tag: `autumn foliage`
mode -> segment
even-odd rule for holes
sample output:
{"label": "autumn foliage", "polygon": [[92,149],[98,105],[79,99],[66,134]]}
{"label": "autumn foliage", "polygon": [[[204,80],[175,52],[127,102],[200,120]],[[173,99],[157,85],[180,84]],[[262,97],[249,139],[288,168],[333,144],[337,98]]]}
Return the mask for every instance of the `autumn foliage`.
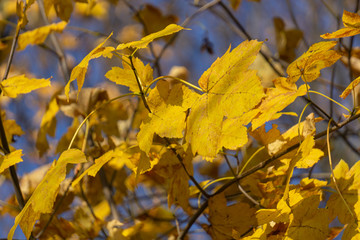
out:
{"label": "autumn foliage", "polygon": [[[1,72],[5,75],[0,84],[1,97],[0,134],[1,143],[0,172],[8,182],[13,182],[13,194],[3,194],[0,205],[0,215],[11,216],[11,226],[0,237],[13,239],[16,230],[20,237],[20,229],[27,239],[194,239],[198,237],[216,239],[336,239],[360,239],[360,162],[332,157],[339,148],[331,142],[340,137],[359,155],[358,140],[353,143],[348,138],[349,128],[358,129],[360,114],[358,100],[360,77],[353,62],[360,50],[353,47],[353,37],[360,34],[360,15],[344,10],[342,18],[343,27],[331,33],[321,33],[324,40],[314,42],[303,51],[298,51],[300,41],[306,42],[301,29],[288,29],[281,18],[274,18],[274,25],[278,54],[272,54],[267,49],[267,40],[254,40],[232,15],[242,7],[239,1],[193,1],[198,8],[193,15],[219,7],[231,18],[246,37],[237,46],[230,45],[195,82],[189,81],[186,68],[178,68],[167,75],[161,75],[161,59],[167,49],[176,48],[176,40],[180,34],[194,34],[189,23],[192,15],[182,24],[177,23],[176,17],[164,14],[155,6],[147,4],[137,8],[131,1],[37,0],[18,1],[8,0],[2,4],[13,11],[4,12],[3,16],[16,16],[16,24],[5,18],[0,24],[12,26],[11,36],[0,40],[0,49],[3,53]],[[74,28],[71,23],[81,16],[88,18],[101,16],[104,4],[111,8],[129,9],[142,27],[137,33],[139,37],[120,41],[113,33],[101,34],[88,29]],[[18,70],[12,59],[31,45],[52,52],[57,58],[65,83],[51,77],[37,78],[30,71]],[[30,137],[32,141],[29,146],[17,144],[18,140],[27,135],[15,120],[9,106],[29,93],[39,97],[47,105],[42,108],[34,106],[41,116],[36,130]],[[71,67],[59,38],[67,35],[71,40],[70,29],[96,35],[98,40],[92,43],[92,49]],[[342,88],[340,98],[316,87],[319,81],[334,89],[335,68],[342,60],[341,71],[350,71],[351,80]],[[106,72],[97,87],[87,87],[91,71],[102,61],[106,63]],[[19,175],[17,171],[27,155],[39,159],[52,158],[49,162],[38,160],[38,167]],[[28,26],[34,14],[42,15],[46,25],[33,28]],[[326,162],[329,174],[320,176],[312,172],[320,162]],[[321,73],[332,68],[331,80],[325,80]],[[206,39],[202,47],[212,54],[212,45]],[[321,105],[321,101],[331,102],[331,113]],[[59,125],[59,120],[69,123],[66,127]],[[129,28],[126,33],[128,37],[135,30]],[[350,45],[343,38],[352,37]],[[265,65],[271,73],[264,73]]]}

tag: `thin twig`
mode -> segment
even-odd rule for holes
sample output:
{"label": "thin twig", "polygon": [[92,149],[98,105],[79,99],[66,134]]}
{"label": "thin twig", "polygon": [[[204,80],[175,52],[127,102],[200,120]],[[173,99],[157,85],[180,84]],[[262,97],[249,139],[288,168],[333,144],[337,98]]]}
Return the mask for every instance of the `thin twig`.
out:
{"label": "thin twig", "polygon": [[[260,205],[260,203],[250,196],[242,187],[238,181],[237,184],[237,185],[240,192],[249,200],[253,203],[258,206]],[[232,168],[230,164],[230,162],[226,154],[224,154],[224,157],[228,166],[234,177],[238,176],[237,175]]]}
{"label": "thin twig", "polygon": [[208,200],[206,200],[200,207],[196,212],[189,220],[186,226],[180,235],[179,234],[178,240],[183,240],[193,224],[194,224],[197,219],[205,210],[208,206]]}
{"label": "thin twig", "polygon": [[[291,0],[288,0],[286,1],[287,3],[290,15],[291,18],[295,26],[298,30],[301,30],[296,19],[294,12],[291,5]],[[302,39],[304,43],[306,48],[309,48],[309,45],[303,33],[302,35]]]}
{"label": "thin twig", "polygon": [[[237,19],[227,6],[221,1],[218,2],[220,3],[218,3],[227,14],[234,22],[237,27],[241,30],[248,40],[252,40],[253,39],[245,29],[242,25]],[[259,52],[264,58],[269,65],[274,71],[278,76],[283,76],[283,74],[279,72],[279,71],[274,65],[271,61],[269,57],[261,50]]]}
{"label": "thin twig", "polygon": [[[70,78],[70,72],[66,62],[66,58],[64,52],[61,47],[59,42],[55,34],[56,33],[50,33],[50,39],[54,47],[56,52],[59,59],[60,68],[63,74],[65,84],[66,83],[67,83]],[[45,11],[43,0],[37,0],[38,2],[39,9],[44,22],[45,22],[46,25],[49,25],[49,22],[47,17]]]}
{"label": "thin twig", "polygon": [[[187,18],[185,19],[181,25],[182,27],[186,27],[194,17],[219,3],[222,0],[214,0],[204,5],[191,15]],[[171,38],[169,40],[164,46],[157,57],[154,61],[154,65],[159,64],[161,58],[165,52],[168,47],[173,43],[180,33],[180,32],[173,34]]]}
{"label": "thin twig", "polygon": [[[86,195],[85,194],[82,184],[82,180],[79,184],[81,193],[83,199],[87,205],[89,209],[91,214],[95,220],[99,219],[97,218],[93,209]],[[107,239],[108,236],[103,227],[101,227],[101,231]]]}

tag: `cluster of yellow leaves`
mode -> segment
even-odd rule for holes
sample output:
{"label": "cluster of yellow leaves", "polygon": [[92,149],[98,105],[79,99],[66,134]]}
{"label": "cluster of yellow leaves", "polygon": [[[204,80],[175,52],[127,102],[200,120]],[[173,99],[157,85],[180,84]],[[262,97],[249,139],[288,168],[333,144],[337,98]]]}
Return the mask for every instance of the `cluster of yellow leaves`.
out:
{"label": "cluster of yellow leaves", "polygon": [[[360,186],[358,182],[359,163],[349,169],[346,163],[342,161],[335,167],[334,174],[340,193],[333,193],[327,203],[327,210],[318,207],[322,197],[322,187],[335,185],[314,179],[304,178],[297,186],[289,185],[295,168],[310,168],[320,160],[324,153],[316,147],[314,121],[312,117],[281,134],[274,124],[270,132],[265,132],[265,123],[278,118],[284,114],[295,115],[297,114],[280,112],[300,96],[307,94],[307,84],[317,79],[322,69],[335,63],[341,56],[332,48],[336,45],[335,41],[317,43],[287,67],[288,77],[281,77],[274,80],[274,87],[264,89],[255,70],[249,68],[260,50],[263,42],[245,41],[216,60],[198,81],[200,94],[181,83],[172,84],[162,79],[151,89],[153,81],[153,69],[132,55],[122,57],[122,68],[114,67],[104,75],[111,81],[129,88],[131,92],[139,95],[148,90],[143,97],[151,111],[142,120],[136,143],[115,145],[109,136],[107,150],[99,154],[92,165],[71,183],[74,188],[87,175],[95,177],[101,168],[107,166],[120,171],[125,165],[134,172],[136,184],[142,175],[155,176],[166,184],[169,206],[177,204],[190,214],[189,199],[192,193],[189,187],[189,176],[193,175],[193,157],[198,155],[211,162],[222,149],[237,150],[249,142],[248,133],[249,125],[253,137],[267,148],[266,157],[272,157],[301,141],[299,148],[286,154],[264,171],[259,171],[241,181],[250,193],[258,198],[265,209],[258,209],[243,201],[229,205],[224,193],[213,196],[208,201],[208,219],[211,225],[204,224],[203,228],[215,239],[263,239],[281,237],[285,239],[326,239],[329,232],[329,221],[338,217],[340,222],[347,225],[344,235],[350,238],[360,235],[356,222],[359,214],[358,198]],[[42,154],[48,147],[46,135],[54,135],[57,111],[61,110],[74,119],[69,135],[64,135],[65,143],[77,132],[78,116],[88,117],[94,104],[86,105],[85,110],[71,106],[84,93],[102,95],[98,98],[88,98],[89,102],[95,99],[100,102],[109,100],[107,96],[82,89],[90,60],[101,57],[109,58],[126,48],[138,50],[146,47],[155,39],[170,35],[185,28],[171,23],[164,29],[144,37],[138,41],[120,44],[116,47],[104,47],[111,34],[88,54],[73,70],[65,89],[65,97],[69,105],[65,107],[61,97],[53,97],[41,122],[37,145]],[[84,153],[73,148],[62,152],[58,160],[54,162],[27,202],[25,206],[15,219],[15,223],[7,237],[11,240],[16,228],[19,224],[28,239],[35,223],[45,213],[51,213],[61,183],[66,177],[68,163],[77,164],[87,162]],[[108,226],[111,237],[122,239],[143,239],[154,238],[158,232],[171,230],[172,226],[169,222],[157,224],[150,216],[173,220],[174,216],[168,211],[161,208],[154,208],[148,212],[147,218],[126,229],[121,229],[118,222]],[[0,86],[4,95],[14,97],[51,84],[49,79],[28,79],[24,75],[3,80]],[[65,21],[24,33],[20,36],[19,49],[23,49],[29,44],[41,44],[52,31],[62,31],[66,25]],[[327,38],[338,36],[350,36],[357,34],[360,16],[344,12],[343,20],[346,30],[325,35]],[[92,233],[99,231],[101,223],[110,213],[109,206],[106,201],[99,201],[95,208],[96,226]],[[0,158],[0,172],[21,161],[22,150],[17,150]],[[63,7],[72,5],[70,0],[61,4],[55,1],[47,1],[47,9],[53,6],[65,12],[57,13],[67,19],[70,11]],[[96,141],[102,142],[100,131],[104,130],[96,120],[91,120]],[[76,100],[70,93],[70,84],[77,79]],[[344,99],[360,81],[356,80],[343,92]],[[61,219],[56,219],[59,224],[75,231],[75,226]],[[83,208],[77,208],[78,221],[87,214]],[[91,224],[87,222],[82,227],[90,232]],[[300,77],[306,83],[298,87],[296,84]],[[235,9],[241,1],[231,1]]]}

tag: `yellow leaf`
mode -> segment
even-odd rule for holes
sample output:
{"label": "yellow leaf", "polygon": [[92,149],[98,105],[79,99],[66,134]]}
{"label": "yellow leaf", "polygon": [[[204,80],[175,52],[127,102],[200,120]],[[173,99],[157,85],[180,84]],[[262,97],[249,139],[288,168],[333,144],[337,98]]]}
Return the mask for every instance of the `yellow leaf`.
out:
{"label": "yellow leaf", "polygon": [[179,83],[174,85],[170,90],[168,81],[159,81],[154,89],[150,93],[148,100],[149,106],[152,111],[142,123],[137,138],[140,149],[144,151],[147,154],[150,150],[154,134],[155,133],[161,137],[174,138],[182,138],[184,130],[186,126],[186,112],[198,98],[198,94],[189,89],[185,85]]}
{"label": "yellow leaf", "polygon": [[18,50],[22,50],[26,48],[28,45],[32,45],[41,44],[45,41],[48,35],[53,32],[62,32],[66,26],[68,24],[64,21],[61,22],[57,23],[56,23],[46,26],[40,27],[36,29],[29,31],[26,32],[19,35],[18,44]]}
{"label": "yellow leaf", "polygon": [[342,20],[345,27],[345,28],[340,29],[332,33],[327,33],[320,36],[321,37],[325,39],[340,38],[352,36],[359,34],[360,34],[360,17],[358,14],[349,12],[345,10],[344,9]]}
{"label": "yellow leaf", "polygon": [[3,121],[4,129],[6,129],[6,137],[8,141],[8,143],[12,143],[14,140],[13,138],[16,134],[16,136],[20,136],[24,134],[23,130],[21,128],[16,122],[16,121],[11,119],[7,119]]}
{"label": "yellow leaf", "polygon": [[302,85],[298,88],[294,84],[292,88],[288,88],[284,82],[286,78],[279,78],[274,80],[275,88],[271,88],[267,89],[266,96],[261,103],[260,106],[253,110],[259,115],[252,121],[252,129],[255,129],[266,123],[267,121],[274,120],[280,117],[283,113],[279,112],[282,110],[293,102],[294,102],[297,97],[302,96],[306,94],[306,86]]}
{"label": "yellow leaf", "polygon": [[295,167],[300,168],[307,168],[311,167],[320,160],[320,158],[324,156],[324,152],[319,149],[315,148],[314,149],[315,143],[314,137],[309,135],[305,139],[302,143],[299,150],[303,153],[301,157],[297,162],[295,166]]}
{"label": "yellow leaf", "polygon": [[[126,59],[124,56],[123,61],[123,68],[118,67],[114,67],[104,75],[111,81],[115,82],[116,84],[123,85],[129,87],[132,92],[136,93],[140,92],[140,91],[134,72],[129,64],[130,63],[125,63]],[[149,83],[153,80],[153,70],[149,64],[145,66],[139,58],[133,57],[133,63],[140,81],[141,85],[143,88],[147,87]]]}
{"label": "yellow leaf", "polygon": [[3,80],[0,84],[0,88],[2,89],[2,94],[11,98],[15,98],[20,94],[25,94],[37,89],[50,86],[50,78],[46,79],[30,79],[26,77],[24,76],[26,75],[20,75]]}
{"label": "yellow leaf", "polygon": [[121,50],[127,48],[135,48],[139,49],[142,48],[146,48],[148,44],[154,40],[154,39],[170,35],[184,29],[186,30],[190,30],[175,24],[171,24],[162,30],[155,33],[150,34],[144,37],[140,40],[122,44],[119,44],[116,49],[117,50]]}
{"label": "yellow leaf", "polygon": [[306,82],[312,82],[320,76],[320,70],[321,70],[334,64],[342,56],[332,49],[337,43],[337,41],[331,41],[327,42],[319,42],[314,44],[309,48],[307,52],[302,55],[288,66],[287,70],[288,76],[289,74],[288,81],[294,84],[300,77]]}
{"label": "yellow leaf", "polygon": [[79,150],[75,149],[71,149],[62,153],[58,160],[53,162],[53,164],[43,179],[37,187],[27,202],[25,206],[15,219],[15,222],[8,235],[8,239],[11,240],[16,229],[19,223],[26,237],[29,238],[32,230],[35,223],[40,217],[41,213],[51,213],[56,196],[61,182],[65,179],[66,175],[66,168],[68,163],[74,164],[86,162],[86,158],[84,154]]}
{"label": "yellow leaf", "polygon": [[113,160],[117,158],[121,158],[123,156],[123,152],[121,148],[119,146],[117,149],[111,150],[107,152],[103,155],[95,160],[95,163],[81,174],[81,175],[72,182],[72,187],[73,187],[80,182],[81,179],[87,174],[93,177],[95,177],[97,173],[102,167],[104,165],[111,160]]}
{"label": "yellow leaf", "polygon": [[[333,182],[330,186],[335,189],[336,193],[333,193],[330,197],[327,203],[327,206],[329,210],[330,219],[335,219],[333,218],[338,217],[339,221],[344,224],[350,224],[357,220],[353,218],[356,217],[358,220],[360,216],[360,204],[359,200],[360,192],[360,162],[357,162],[350,170],[346,162],[341,160],[333,170],[335,179],[339,189],[344,199],[348,206],[344,202],[336,190]],[[348,208],[348,207],[350,207],[351,213]],[[355,214],[355,216],[352,215]]]}
{"label": "yellow leaf", "polygon": [[[224,118],[237,118],[238,124],[245,125],[257,114],[249,115],[246,119],[244,116],[259,103],[264,96],[263,89],[259,78],[254,70],[248,70],[248,68],[253,62],[263,43],[255,41],[245,41],[230,52],[230,48],[222,57],[217,59],[207,71],[206,70],[199,80],[199,85],[205,92],[192,107],[188,118],[186,139],[192,148],[193,154],[197,153],[206,159],[210,160],[215,157],[218,152],[222,147],[221,138],[222,133],[228,135],[227,130],[222,128]],[[228,146],[240,146],[239,144],[222,141]],[[242,144],[246,143],[246,137],[241,135]],[[229,123],[234,120],[229,120],[226,127],[233,126]]]}
{"label": "yellow leaf", "polygon": [[292,212],[291,221],[289,225],[285,234],[285,240],[306,239],[327,239],[329,228],[328,212],[327,209],[319,209],[318,206],[320,202],[320,198],[319,195],[314,195],[300,201],[298,204],[292,207]]}
{"label": "yellow leaf", "polygon": [[256,223],[255,213],[255,209],[250,207],[247,203],[240,202],[229,206],[227,206],[227,202],[224,193],[221,193],[209,199],[209,221],[211,224],[207,230],[207,232],[211,235],[213,239],[232,239],[232,231],[234,230],[240,234],[243,234]]}
{"label": "yellow leaf", "polygon": [[347,87],[342,93],[340,96],[341,98],[345,99],[353,90],[360,82],[360,77],[357,78],[350,83]]}
{"label": "yellow leaf", "polygon": [[23,161],[21,157],[23,155],[21,149],[12,152],[4,156],[1,156],[0,159],[0,173],[1,173],[5,170],[11,166],[15,165],[15,164]]}
{"label": "yellow leaf", "polygon": [[261,225],[266,224],[272,222],[289,222],[291,211],[290,207],[288,205],[284,199],[283,198],[278,202],[277,207],[277,209],[261,209],[256,212],[256,215],[257,223]]}
{"label": "yellow leaf", "polygon": [[112,35],[114,33],[111,33],[106,39],[95,48],[86,56],[84,58],[76,67],[72,70],[69,82],[66,84],[65,89],[65,94],[69,102],[70,83],[77,79],[77,88],[78,86],[77,97],[78,97],[84,83],[85,77],[87,71],[88,65],[90,60],[101,57],[101,56],[110,58],[112,57],[112,53],[115,49],[112,47],[102,47],[105,43]]}

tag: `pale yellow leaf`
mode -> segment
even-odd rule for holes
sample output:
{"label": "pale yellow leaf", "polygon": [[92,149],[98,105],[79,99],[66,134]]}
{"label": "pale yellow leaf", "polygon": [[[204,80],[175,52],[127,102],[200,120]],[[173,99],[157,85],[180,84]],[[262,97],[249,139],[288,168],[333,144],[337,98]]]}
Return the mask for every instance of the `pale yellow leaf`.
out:
{"label": "pale yellow leaf", "polygon": [[[134,41],[129,43],[119,44],[116,49],[119,50],[121,50],[127,48],[146,48],[148,44],[154,40],[154,39],[170,35],[186,28],[184,28],[178,25],[174,24],[170,24],[162,30],[148,35],[144,37],[140,40],[138,41]],[[190,29],[185,29],[188,30]]]}
{"label": "pale yellow leaf", "polygon": [[7,96],[11,98],[15,98],[20,94],[25,94],[37,89],[50,86],[50,78],[46,79],[30,79],[26,77],[24,76],[26,75],[20,75],[3,80],[0,84],[0,87],[4,96]]}
{"label": "pale yellow leaf", "polygon": [[18,44],[18,50],[22,50],[26,48],[29,45],[42,44],[46,39],[48,35],[52,32],[62,32],[66,26],[68,24],[64,21],[58,23],[56,23],[46,26],[40,27],[36,29],[29,31],[19,35]]}
{"label": "pale yellow leaf", "polygon": [[1,156],[0,159],[0,173],[1,173],[5,170],[11,166],[15,165],[15,164],[23,161],[21,157],[22,157],[22,150],[20,149],[15,151],[14,151],[4,156]]}

